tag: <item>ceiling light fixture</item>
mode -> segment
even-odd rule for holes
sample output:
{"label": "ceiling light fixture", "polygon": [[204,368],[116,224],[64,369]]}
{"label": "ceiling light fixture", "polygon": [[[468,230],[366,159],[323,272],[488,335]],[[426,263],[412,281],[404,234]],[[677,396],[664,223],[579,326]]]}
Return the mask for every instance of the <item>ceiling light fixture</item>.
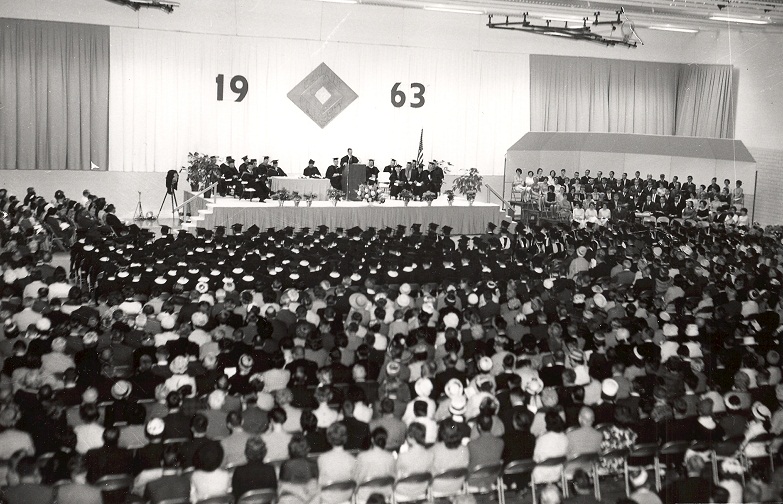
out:
{"label": "ceiling light fixture", "polygon": [[648,27],[648,29],[662,31],[676,32],[693,34],[699,32],[699,29],[680,27],[668,25],[653,25]]}
{"label": "ceiling light fixture", "polygon": [[436,6],[432,7],[424,7],[423,9],[428,11],[445,12],[449,13],[470,14],[484,14],[484,12],[482,11],[463,9],[452,8],[446,7],[441,7]]}
{"label": "ceiling light fixture", "polygon": [[713,15],[709,17],[710,20],[730,22],[748,24],[760,25],[764,25],[769,24],[769,20],[760,19],[744,18],[725,15]]}

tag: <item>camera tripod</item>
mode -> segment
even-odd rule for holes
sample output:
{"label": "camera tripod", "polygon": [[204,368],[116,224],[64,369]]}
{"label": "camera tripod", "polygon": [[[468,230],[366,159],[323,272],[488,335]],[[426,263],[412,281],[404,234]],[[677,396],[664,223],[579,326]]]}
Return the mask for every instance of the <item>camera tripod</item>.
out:
{"label": "camera tripod", "polygon": [[133,220],[135,221],[144,220],[145,218],[144,212],[142,207],[141,196],[141,191],[137,191],[138,193],[138,201],[135,209],[133,215]]}
{"label": "camera tripod", "polygon": [[165,203],[167,198],[170,198],[171,204],[172,218],[176,220],[178,215],[175,212],[175,207],[178,206],[177,199],[176,195],[174,191],[167,191],[162,201],[157,215],[156,220],[159,219],[163,207]]}

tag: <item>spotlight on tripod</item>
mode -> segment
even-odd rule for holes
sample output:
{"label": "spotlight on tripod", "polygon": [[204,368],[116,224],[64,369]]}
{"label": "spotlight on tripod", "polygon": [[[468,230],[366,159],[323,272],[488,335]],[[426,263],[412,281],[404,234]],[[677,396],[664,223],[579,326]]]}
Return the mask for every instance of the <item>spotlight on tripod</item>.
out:
{"label": "spotlight on tripod", "polygon": [[179,174],[178,170],[168,170],[166,177],[166,194],[165,194],[159,209],[156,219],[158,219],[167,198],[170,198],[171,204],[172,218],[177,220],[178,216],[174,209],[178,206],[176,192],[178,186]]}

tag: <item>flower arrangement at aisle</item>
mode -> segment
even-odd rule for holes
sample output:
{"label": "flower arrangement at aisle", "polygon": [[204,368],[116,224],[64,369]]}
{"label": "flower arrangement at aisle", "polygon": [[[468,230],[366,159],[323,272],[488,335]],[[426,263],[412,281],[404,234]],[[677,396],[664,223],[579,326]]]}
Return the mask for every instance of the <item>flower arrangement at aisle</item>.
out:
{"label": "flower arrangement at aisle", "polygon": [[330,187],[327,191],[327,198],[331,201],[333,206],[336,206],[338,201],[345,197],[345,192],[336,188]]}
{"label": "flower arrangement at aisle", "polygon": [[194,152],[188,154],[188,165],[181,167],[187,171],[187,180],[189,183],[192,191],[200,191],[217,182],[219,178],[218,164],[212,159],[210,155]]}
{"label": "flower arrangement at aisle", "polygon": [[409,203],[413,198],[413,194],[410,190],[406,189],[403,189],[399,194],[398,198],[403,200],[406,207]]}
{"label": "flower arrangement at aisle", "polygon": [[294,202],[294,206],[298,207],[303,198],[301,194],[297,191],[292,191],[291,196],[291,198]]}
{"label": "flower arrangement at aisle", "polygon": [[467,198],[471,205],[475,202],[476,195],[481,189],[483,182],[483,178],[478,172],[477,168],[470,168],[468,172],[456,178],[453,183],[453,189]]}
{"label": "flower arrangement at aisle", "polygon": [[281,188],[274,193],[271,197],[273,200],[278,201],[280,207],[282,207],[286,201],[292,199],[292,195],[290,191],[285,188]]}
{"label": "flower arrangement at aisle", "polygon": [[427,202],[427,205],[431,207],[432,203],[437,197],[436,193],[435,193],[431,191],[426,191],[422,196],[422,200]]}
{"label": "flower arrangement at aisle", "polygon": [[376,202],[383,204],[386,199],[382,191],[379,190],[377,184],[360,184],[356,192],[358,199],[371,205]]}
{"label": "flower arrangement at aisle", "polygon": [[303,193],[303,198],[306,203],[306,204],[309,208],[311,206],[313,201],[318,199],[318,198],[317,194],[313,193],[305,193],[304,195]]}
{"label": "flower arrangement at aisle", "polygon": [[449,206],[453,204],[455,198],[454,189],[451,189],[444,191],[445,196],[446,195]]}

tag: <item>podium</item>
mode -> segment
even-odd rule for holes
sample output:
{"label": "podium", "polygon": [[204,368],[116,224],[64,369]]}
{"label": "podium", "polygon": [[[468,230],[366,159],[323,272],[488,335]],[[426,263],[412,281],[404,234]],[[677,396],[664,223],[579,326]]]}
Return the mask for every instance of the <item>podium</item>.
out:
{"label": "podium", "polygon": [[350,164],[344,168],[342,176],[342,189],[346,195],[346,199],[350,201],[358,201],[358,197],[356,191],[360,184],[366,183],[366,173],[367,167],[363,164]]}

